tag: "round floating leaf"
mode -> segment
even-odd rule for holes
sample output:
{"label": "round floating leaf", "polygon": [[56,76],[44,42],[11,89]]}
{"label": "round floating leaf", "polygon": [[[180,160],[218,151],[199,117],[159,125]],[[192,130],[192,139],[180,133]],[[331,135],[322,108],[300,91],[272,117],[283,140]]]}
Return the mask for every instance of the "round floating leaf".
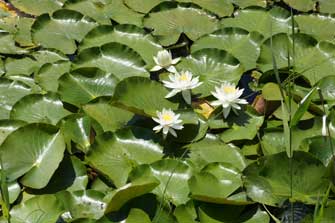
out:
{"label": "round floating leaf", "polygon": [[188,2],[196,4],[205,9],[213,13],[214,13],[220,17],[229,16],[233,13],[234,9],[234,7],[231,2],[230,0],[178,0],[178,2]]}
{"label": "round floating leaf", "polygon": [[64,192],[61,194],[61,198],[63,201],[65,209],[69,211],[71,218],[68,220],[82,219],[80,218],[99,219],[104,215],[104,213],[107,204],[103,201],[104,193],[98,191],[92,190],[78,190],[80,191],[68,192]]}
{"label": "round floating leaf", "polygon": [[298,15],[294,17],[294,18],[298,25],[301,33],[304,33],[312,36],[318,40],[328,40],[333,41],[334,39],[334,35],[332,30],[334,30],[335,28],[335,19],[334,15],[309,14],[307,15]]}
{"label": "round floating leaf", "polygon": [[32,27],[32,36],[34,42],[40,44],[44,47],[49,48],[53,48],[59,50],[64,53],[71,54],[75,52],[77,47],[75,41],[81,41],[86,34],[93,28],[98,24],[89,17],[85,16],[78,12],[70,10],[65,9],[61,9],[53,13],[51,17],[47,14],[44,14],[38,17]]}
{"label": "round floating leaf", "polygon": [[11,119],[23,120],[29,123],[37,122],[41,122],[55,125],[63,118],[71,113],[64,109],[62,101],[58,98],[57,94],[49,93],[45,95],[36,94],[28,95],[19,100],[13,107],[10,114]]}
{"label": "round floating leaf", "polygon": [[197,214],[192,200],[185,205],[180,205],[176,207],[174,211],[174,215],[177,219],[178,223],[182,223],[180,222],[187,223],[193,223],[197,222],[194,220],[197,218]]}
{"label": "round floating leaf", "polygon": [[34,43],[32,42],[31,33],[31,27],[35,20],[34,18],[22,17],[18,17],[17,30],[14,35],[15,41],[19,43],[20,46],[25,46],[29,47],[34,46]]}
{"label": "round floating leaf", "polygon": [[101,47],[94,47],[86,49],[80,52],[74,63],[74,68],[89,67],[96,67],[109,73],[113,73],[119,80],[129,77],[134,76],[141,76],[148,77],[149,75],[145,68],[145,63],[142,59],[140,55],[133,50],[127,46],[119,43],[110,43],[102,45]]}
{"label": "round floating leaf", "polygon": [[251,69],[256,68],[256,62],[259,56],[260,52],[260,45],[263,39],[261,35],[255,32],[250,33],[244,29],[236,28],[225,28],[203,37],[196,41],[192,46],[192,52],[198,51],[198,50],[206,48],[216,48],[224,50],[236,57],[247,70]]}
{"label": "round floating leaf", "polygon": [[18,47],[15,45],[14,36],[6,32],[2,31],[1,33],[0,31],[0,53],[7,54],[23,54],[28,53],[28,51],[22,48]]}
{"label": "round floating leaf", "polygon": [[315,8],[316,4],[315,0],[284,0],[284,2],[288,4],[291,7],[297,10],[305,12],[312,10]]}
{"label": "round floating leaf", "polygon": [[235,201],[229,201],[228,196],[242,186],[241,173],[238,169],[234,168],[232,165],[224,163],[211,163],[199,173],[194,175],[189,181],[189,185],[191,193],[191,197],[194,199],[212,203],[232,203]]}
{"label": "round floating leaf", "polygon": [[[290,198],[297,201],[301,201],[310,204],[314,204],[318,202],[319,194],[322,194],[326,192],[329,182],[325,177],[326,169],[321,162],[308,153],[302,152],[294,152],[292,160],[292,170],[290,170],[289,159],[285,152],[269,156],[262,157],[256,162],[247,167],[244,172],[245,177],[244,181],[248,196],[254,201],[273,206],[280,206],[286,199]],[[292,198],[291,195],[291,188],[292,190]]]}
{"label": "round floating leaf", "polygon": [[65,9],[68,9],[77,11],[92,18],[101,24],[109,24],[111,23],[110,18],[110,5],[112,2],[112,0],[97,1],[85,0],[67,0],[64,6]]}
{"label": "round floating leaf", "polygon": [[104,201],[108,203],[106,211],[106,213],[117,211],[128,201],[136,197],[138,197],[147,193],[151,192],[159,183],[156,179],[152,178],[148,177],[150,178],[143,178],[135,180],[114,191],[113,191],[106,195],[104,199]]}
{"label": "round floating leaf", "polygon": [[153,8],[164,1],[165,0],[124,0],[124,2],[126,5],[127,6],[135,11],[146,14],[147,13]]}
{"label": "round floating leaf", "polygon": [[128,217],[125,221],[125,223],[139,223],[137,222],[146,223],[151,223],[151,221],[149,217],[145,212],[140,209],[136,209],[135,208],[131,209]]}
{"label": "round floating leaf", "polygon": [[156,116],[156,111],[160,111],[165,108],[177,109],[178,105],[167,100],[165,97],[168,93],[168,90],[159,83],[143,77],[131,77],[122,81],[117,85],[114,96],[115,100],[125,106],[130,110],[134,110],[139,112],[144,111],[145,114],[152,116]]}
{"label": "round floating leaf", "polygon": [[238,82],[244,71],[244,69],[236,58],[231,55],[223,50],[205,48],[207,49],[202,49],[195,52],[181,61],[177,66],[178,70],[186,70],[192,72],[196,76],[200,76],[200,80],[204,83],[191,91],[195,94],[199,94],[203,97],[209,96],[214,89],[214,86],[219,85],[221,82],[226,81],[234,83]]}
{"label": "round floating leaf", "polygon": [[116,85],[118,80],[114,75],[110,73],[106,73],[100,69],[90,68],[83,68],[71,72],[71,74],[66,74],[59,78],[59,85],[58,92],[60,95],[61,99],[65,102],[78,106],[78,107],[98,97],[103,96],[112,96]]}
{"label": "round floating leaf", "polygon": [[12,208],[10,212],[11,218],[11,222],[17,223],[38,222],[56,222],[59,217],[64,211],[62,203],[58,200],[55,195],[40,195],[29,199]]}
{"label": "round floating leaf", "polygon": [[318,0],[319,5],[320,9],[320,12],[325,13],[335,13],[335,2],[331,0]]}
{"label": "round floating leaf", "polygon": [[15,75],[24,75],[29,76],[35,72],[38,67],[38,62],[34,60],[33,60],[29,57],[25,57],[21,59],[7,58],[5,61],[6,76]]}
{"label": "round floating leaf", "polygon": [[58,9],[62,8],[63,5],[66,0],[56,0],[58,1],[52,0],[42,0],[44,1],[38,0],[12,0],[11,3],[12,4],[21,11],[30,14],[35,15],[39,15],[45,13],[50,13]]}
{"label": "round floating leaf", "polygon": [[181,33],[184,33],[193,41],[197,39],[201,36],[212,32],[217,29],[217,19],[213,16],[198,8],[193,5],[186,5],[170,2],[166,3],[163,3],[156,7],[157,10],[150,12],[144,19],[144,26],[153,29],[153,35],[160,37],[160,42],[164,45],[171,45],[177,41]]}
{"label": "round floating leaf", "polygon": [[155,139],[151,131],[143,129],[125,129],[118,131],[114,134],[110,132],[105,133],[99,136],[95,140],[95,142],[86,157],[89,164],[110,178],[117,187],[123,186],[126,182],[129,173],[133,167],[138,164],[152,163],[162,158],[163,155],[161,146],[153,141],[147,139]]}
{"label": "round floating leaf", "polygon": [[267,1],[265,0],[232,0],[232,4],[233,3],[237,5],[242,8],[245,8],[251,6],[257,6],[264,7],[264,9],[267,5]]}
{"label": "round floating leaf", "polygon": [[332,75],[324,78],[319,81],[318,86],[321,90],[324,100],[329,101],[335,101],[335,76],[333,75]]}
{"label": "round floating leaf", "polygon": [[111,18],[117,22],[121,24],[133,24],[142,27],[142,22],[144,15],[145,14],[138,13],[134,11],[127,6],[125,5],[123,0],[112,0],[112,3],[109,10],[110,10]]}
{"label": "round floating leaf", "polygon": [[33,52],[32,55],[36,60],[38,62],[39,66],[41,66],[47,63],[53,63],[59,61],[68,61],[69,59],[66,55],[61,52],[57,50],[51,49],[41,49],[41,50]]}
{"label": "round floating leaf", "polygon": [[333,155],[333,150],[332,145],[334,145],[335,141],[335,139],[327,137],[319,136],[317,137],[315,137],[307,139],[305,141],[309,146],[309,153],[313,154],[316,157],[325,165],[323,166],[327,166],[331,163]]}
{"label": "round floating leaf", "polygon": [[88,33],[83,41],[80,45],[80,50],[82,50],[91,47],[101,46],[107,43],[113,42],[117,42],[128,46],[136,51],[150,67],[154,65],[153,56],[155,56],[162,48],[152,36],[148,33],[142,29],[136,26],[127,24],[126,25],[110,26],[98,26]]}
{"label": "round floating leaf", "polygon": [[31,93],[31,88],[25,84],[19,81],[13,81],[8,79],[2,78],[0,78],[0,119],[8,119],[11,110],[13,105],[19,100],[23,97]]}
{"label": "round floating leaf", "polygon": [[1,145],[8,135],[17,129],[25,125],[26,123],[22,121],[14,120],[0,120],[0,145]]}
{"label": "round floating leaf", "polygon": [[230,164],[241,171],[246,167],[247,163],[240,150],[236,147],[230,144],[226,144],[219,140],[215,138],[214,139],[207,136],[206,138],[196,143],[191,144],[189,148],[190,150],[189,159],[197,169],[201,169],[210,163],[221,162],[229,163]]}
{"label": "round floating leaf", "polygon": [[[324,77],[332,75],[335,68],[335,63],[334,59],[335,51],[335,45],[328,42],[324,42],[322,41],[318,43],[315,39],[305,34],[295,34],[295,72],[299,73],[309,80],[310,84],[313,85]],[[273,69],[272,56],[272,50],[277,63],[278,69],[287,68],[288,64],[288,55],[290,55],[290,59],[292,62],[293,52],[292,53],[293,42],[292,37],[285,34],[278,34],[273,37],[273,45],[271,51],[271,39],[266,40],[261,47],[261,53],[258,61],[260,69],[265,72]]]}
{"label": "round floating leaf", "polygon": [[163,159],[149,165],[144,165],[140,166],[133,171],[130,177],[132,179],[142,178],[146,178],[152,176],[158,179],[160,183],[159,185],[153,192],[166,202],[166,201],[171,202],[177,206],[186,203],[190,199],[188,195],[190,191],[187,182],[192,176],[192,169],[184,162],[178,160],[170,159]]}
{"label": "round floating leaf", "polygon": [[57,91],[59,85],[58,82],[59,77],[60,77],[64,74],[70,71],[71,63],[72,62],[66,61],[59,61],[57,62],[44,64],[34,76],[35,81],[46,91],[58,92]]}
{"label": "round floating leaf", "polygon": [[269,82],[265,84],[262,89],[262,94],[265,100],[272,101],[278,101],[282,100],[282,97],[280,92],[280,88],[278,84],[271,82]]}
{"label": "round floating leaf", "polygon": [[21,179],[21,183],[28,187],[37,188],[42,188],[47,185],[51,177],[57,168],[63,157],[63,153],[65,149],[65,145],[63,137],[59,130],[51,125],[31,124],[20,128],[13,132],[8,136],[0,147],[1,152],[2,150],[3,167],[6,171],[8,179],[12,181],[24,175]]}
{"label": "round floating leaf", "polygon": [[292,22],[291,21],[290,12],[282,8],[275,7],[268,11],[262,8],[253,8],[241,10],[237,14],[234,18],[226,18],[221,21],[221,25],[224,29],[224,27],[238,27],[249,31],[250,32],[255,31],[261,34],[267,38],[274,34],[281,33],[291,33],[292,28],[291,27]]}
{"label": "round floating leaf", "polygon": [[220,139],[227,143],[236,140],[241,140],[245,139],[252,140],[257,134],[264,121],[264,116],[260,116],[254,113],[255,112],[248,111],[244,112],[240,111],[238,115],[230,116],[229,115],[230,119],[228,120],[228,124],[230,128],[226,130],[220,135]]}
{"label": "round floating leaf", "polygon": [[90,140],[91,122],[90,118],[86,116],[72,115],[63,119],[62,122],[61,129],[69,149],[71,148],[71,141],[72,141],[77,144],[77,148],[83,151],[83,152],[87,152],[91,144],[90,145]]}
{"label": "round floating leaf", "polygon": [[[19,196],[21,192],[21,188],[19,184],[15,181],[13,182],[7,183],[7,186],[9,198],[9,203],[11,204],[15,202],[15,201]],[[2,198],[2,194],[0,194],[0,198],[3,202],[4,199]]]}

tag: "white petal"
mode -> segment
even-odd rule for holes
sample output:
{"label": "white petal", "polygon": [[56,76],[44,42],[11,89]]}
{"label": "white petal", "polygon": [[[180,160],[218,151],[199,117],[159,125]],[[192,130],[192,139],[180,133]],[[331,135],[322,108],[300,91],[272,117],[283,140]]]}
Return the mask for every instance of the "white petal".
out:
{"label": "white petal", "polygon": [[171,128],[169,128],[168,131],[175,137],[177,137],[177,133],[175,132],[176,131]]}
{"label": "white petal", "polygon": [[180,90],[174,89],[168,93],[165,97],[165,98],[169,98],[175,96],[178,92],[179,94]]}
{"label": "white petal", "polygon": [[178,63],[181,59],[179,56],[178,58],[176,58],[172,60],[172,64],[174,64]]}
{"label": "white petal", "polygon": [[170,66],[165,69],[172,73],[176,73],[177,71],[175,67],[174,66]]}
{"label": "white petal", "polygon": [[214,101],[210,103],[212,106],[216,106],[221,105],[221,102],[219,100],[215,100],[217,101]]}
{"label": "white petal", "polygon": [[240,110],[241,108],[238,104],[232,103],[231,106],[236,109]]}
{"label": "white petal", "polygon": [[165,136],[168,132],[170,128],[168,126],[164,126],[163,129],[163,133]]}
{"label": "white petal", "polygon": [[227,118],[230,112],[231,108],[230,106],[226,108],[223,108],[224,119],[225,118]]}
{"label": "white petal", "polygon": [[158,65],[154,66],[150,71],[158,71],[162,69],[162,67]]}
{"label": "white petal", "polygon": [[242,104],[248,104],[247,100],[243,99],[239,99],[237,103]]}
{"label": "white petal", "polygon": [[160,119],[153,117],[152,118],[155,122],[160,123]]}
{"label": "white petal", "polygon": [[160,125],[156,126],[153,128],[154,131],[159,132],[162,128],[162,126]]}
{"label": "white petal", "polygon": [[174,129],[180,130],[184,128],[184,126],[182,125],[176,124],[171,127]]}

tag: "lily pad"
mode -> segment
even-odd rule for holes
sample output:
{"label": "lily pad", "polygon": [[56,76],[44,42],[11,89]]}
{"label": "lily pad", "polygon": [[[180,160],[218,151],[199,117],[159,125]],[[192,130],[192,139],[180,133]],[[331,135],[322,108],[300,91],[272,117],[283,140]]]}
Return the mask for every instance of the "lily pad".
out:
{"label": "lily pad", "polygon": [[134,209],[136,208],[132,209],[131,209],[128,217],[125,221],[125,223],[135,223],[139,222],[144,223],[151,223],[151,221],[149,217],[145,212],[140,209]]}
{"label": "lily pad", "polygon": [[[63,137],[59,130],[51,125],[37,124],[31,124],[20,128],[13,132],[8,136],[0,147],[1,152],[2,150],[3,167],[6,171],[8,179],[11,181],[15,180],[20,177],[23,176],[20,181],[23,185],[34,188],[42,188],[47,185],[52,175],[57,168],[63,157],[63,153],[65,149],[65,145]],[[20,138],[20,140],[16,139]]]}
{"label": "lily pad", "polygon": [[94,47],[86,49],[80,52],[76,58],[73,66],[74,68],[91,67],[96,67],[109,73],[113,73],[117,78],[121,80],[133,76],[140,76],[149,77],[149,74],[145,68],[146,64],[138,53],[133,50],[127,46],[119,43],[108,43],[98,47]]}
{"label": "lily pad", "polygon": [[15,223],[38,222],[56,222],[59,217],[64,211],[62,203],[58,200],[55,195],[39,195],[29,199],[29,200],[25,201],[20,204],[13,207],[10,212],[11,218],[11,222]]}
{"label": "lily pad", "polygon": [[33,74],[38,68],[38,62],[34,60],[29,57],[25,57],[21,59],[7,58],[5,61],[6,76],[15,75],[22,75],[29,76]]}
{"label": "lily pad", "polygon": [[56,10],[62,8],[63,5],[66,0],[56,0],[58,1],[50,0],[42,0],[44,1],[38,0],[12,0],[11,3],[12,4],[21,11],[25,12],[26,13],[34,15],[39,15],[45,13],[51,13]]}
{"label": "lily pad", "polygon": [[320,9],[320,12],[325,13],[335,13],[335,3],[331,0],[318,0],[319,5]]}
{"label": "lily pad", "polygon": [[23,48],[18,47],[15,45],[14,36],[11,34],[7,32],[3,31],[0,30],[0,53],[7,54],[24,54],[29,52]]}
{"label": "lily pad", "polygon": [[113,106],[108,98],[99,98],[99,99],[83,106],[83,109],[87,115],[88,115],[97,121],[102,127],[104,131],[115,131],[122,128],[126,126],[128,122],[134,115],[133,113],[123,109]]}
{"label": "lily pad", "polygon": [[[254,201],[273,206],[280,206],[286,199],[290,198],[294,201],[301,201],[310,204],[314,204],[318,202],[319,194],[325,193],[329,184],[327,179],[325,177],[326,169],[321,162],[308,153],[299,151],[294,153],[292,160],[292,172],[290,170],[289,159],[285,152],[260,158],[257,163],[254,163],[247,167],[244,172],[245,177],[244,181],[248,196]],[[292,190],[292,198],[291,195],[291,188]],[[278,168],[279,165],[282,168]]]}
{"label": "lily pad", "polygon": [[291,28],[292,20],[291,22],[290,12],[282,8],[278,7],[274,7],[268,11],[262,8],[250,8],[238,11],[237,15],[233,18],[228,18],[222,19],[220,24],[222,28],[227,27],[238,27],[249,31],[250,32],[255,31],[262,34],[266,39],[272,35],[279,33],[291,33],[292,27]]}
{"label": "lily pad", "polygon": [[75,52],[77,47],[75,41],[81,41],[88,32],[98,24],[94,20],[75,11],[64,9],[62,9],[55,12],[50,17],[48,14],[44,14],[38,17],[32,27],[32,37],[34,42],[41,45],[46,48],[53,48],[61,51],[66,54],[71,54]]}
{"label": "lily pad", "polygon": [[140,166],[133,171],[130,177],[130,179],[146,178],[151,176],[157,178],[160,183],[158,187],[152,192],[157,195],[158,195],[163,202],[170,202],[177,206],[182,204],[186,204],[189,199],[188,195],[190,191],[187,182],[191,178],[192,174],[192,169],[185,163],[181,161],[172,159],[163,159],[149,165],[144,165]]}
{"label": "lily pad", "polygon": [[[7,183],[8,187],[9,202],[10,204],[14,203],[19,196],[21,192],[21,188],[19,184],[15,181],[13,182]],[[2,198],[2,194],[0,194],[0,199],[3,200],[5,200]]]}
{"label": "lily pad", "polygon": [[110,73],[106,73],[100,69],[90,68],[83,68],[72,71],[71,74],[66,74],[59,78],[59,85],[58,92],[60,96],[63,101],[77,106],[78,107],[98,97],[103,96],[112,96],[116,85],[118,80],[114,75]]}
{"label": "lily pad", "polygon": [[0,119],[8,119],[13,105],[19,100],[23,97],[29,94],[31,94],[31,88],[25,84],[19,81],[14,81],[4,78],[0,78]]}
{"label": "lily pad", "polygon": [[[334,64],[335,46],[328,42],[318,42],[313,38],[305,34],[295,34],[295,71],[304,77],[313,85],[325,76],[333,75]],[[288,55],[290,55],[291,62],[293,58],[292,46],[293,42],[292,37],[285,34],[278,34],[273,36],[273,44],[272,49],[279,69],[287,68],[288,64]],[[258,62],[260,69],[265,72],[273,69],[272,61],[271,40],[269,39],[264,42],[261,48],[261,53]]]}
{"label": "lily pad", "polygon": [[133,49],[140,54],[143,59],[147,64],[149,68],[154,65],[153,56],[155,56],[162,48],[152,36],[148,33],[142,29],[134,25],[124,24],[125,25],[109,26],[105,25],[96,27],[88,33],[80,45],[80,51],[87,48],[101,46],[107,43],[113,42],[117,42],[128,46]]}
{"label": "lily pad", "polygon": [[229,0],[178,0],[178,2],[186,2],[193,3],[198,5],[202,8],[211,12],[219,16],[220,17],[230,16],[233,12],[234,10],[234,6],[233,6],[231,1]]}
{"label": "lily pad", "polygon": [[284,0],[284,2],[288,4],[291,7],[297,10],[305,12],[315,9],[316,3],[316,1],[314,0]]}
{"label": "lily pad", "polygon": [[256,32],[249,32],[243,29],[239,28],[223,28],[225,29],[218,30],[213,33],[203,37],[197,40],[192,46],[191,50],[194,52],[206,48],[216,48],[224,50],[231,54],[238,59],[245,68],[247,70],[256,68],[256,62],[259,56],[260,52],[260,45],[263,39],[262,35],[261,35]]}
{"label": "lily pad", "polygon": [[264,7],[264,9],[267,5],[267,1],[265,0],[232,0],[232,4],[233,3],[237,5],[242,8],[245,8],[251,6],[255,6]]}
{"label": "lily pad", "polygon": [[133,167],[139,164],[148,164],[161,159],[163,155],[161,146],[153,141],[155,137],[152,132],[144,129],[126,129],[117,131],[115,134],[107,132],[99,136],[95,139],[95,142],[86,157],[87,160],[90,165],[110,178],[117,187],[121,187],[125,184],[129,174]]}
{"label": "lily pad", "polygon": [[25,125],[26,123],[22,121],[14,120],[8,120],[4,119],[6,120],[0,120],[0,146],[7,137],[9,135],[14,131],[19,128]]}
{"label": "lily pad", "polygon": [[130,77],[120,82],[117,86],[115,90],[114,98],[116,102],[120,103],[124,106],[128,108],[128,110],[140,113],[143,112],[148,115],[152,116],[156,116],[156,111],[160,111],[164,108],[176,109],[178,105],[175,103],[169,101],[164,97],[168,94],[168,90],[159,83],[148,79],[143,77]]}
{"label": "lily pad", "polygon": [[[166,2],[159,5],[152,10],[144,19],[144,25],[145,27],[153,29],[153,35],[158,37],[162,45],[166,46],[175,43],[178,39],[181,33],[184,33],[193,41],[197,39],[201,36],[212,32],[217,29],[218,20],[213,16],[200,9],[194,5],[188,5],[180,4],[172,2]],[[193,24],[197,24],[196,26]]]}
{"label": "lily pad", "polygon": [[213,49],[208,48],[202,49],[192,53],[192,54],[181,61],[177,66],[178,70],[188,70],[196,76],[200,76],[200,80],[204,83],[191,91],[195,94],[199,94],[203,97],[209,96],[214,89],[214,86],[218,85],[224,81],[235,83],[239,81],[244,71],[243,67],[237,59],[230,54],[223,50],[212,48]]}
{"label": "lily pad", "polygon": [[19,100],[13,107],[10,114],[11,119],[21,120],[30,123],[36,123],[41,122],[55,125],[64,117],[72,113],[63,108],[63,104],[56,94],[50,93],[44,95],[38,94],[34,94],[28,95]]}

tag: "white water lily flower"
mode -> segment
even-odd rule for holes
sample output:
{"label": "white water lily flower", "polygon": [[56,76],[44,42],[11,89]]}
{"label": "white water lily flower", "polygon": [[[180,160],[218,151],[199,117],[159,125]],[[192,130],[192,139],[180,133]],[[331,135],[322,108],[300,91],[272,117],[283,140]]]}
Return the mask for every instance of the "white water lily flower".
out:
{"label": "white water lily flower", "polygon": [[224,118],[227,118],[230,112],[231,108],[239,110],[242,108],[238,105],[241,104],[248,104],[248,103],[245,99],[241,99],[239,98],[243,93],[244,89],[240,89],[238,88],[233,84],[225,82],[219,87],[215,87],[215,92],[211,92],[213,96],[217,98],[218,100],[212,102],[211,105],[216,106],[220,105],[224,108],[223,109]]}
{"label": "white water lily flower", "polygon": [[172,57],[171,52],[170,52],[166,50],[162,50],[158,52],[156,56],[153,57],[154,60],[156,64],[150,71],[157,71],[163,69],[165,69],[169,71],[170,72],[176,72],[176,70],[174,66],[173,65],[178,63],[180,60],[180,58],[178,58],[172,59]]}
{"label": "white water lily flower", "polygon": [[165,87],[172,89],[172,91],[165,96],[165,98],[169,98],[175,95],[180,92],[187,91],[195,88],[201,85],[202,83],[203,82],[199,82],[199,78],[198,76],[194,78],[192,73],[188,71],[183,71],[185,72],[170,74],[169,77],[170,81],[161,81],[163,82]]}
{"label": "white water lily flower", "polygon": [[179,119],[180,115],[181,114],[176,114],[170,109],[165,109],[165,108],[160,112],[161,111],[156,111],[157,116],[158,118],[153,117],[152,119],[156,122],[160,124],[156,126],[152,129],[157,133],[161,131],[163,128],[163,134],[165,138],[167,134],[170,133],[175,137],[177,137],[177,135],[175,129],[178,130],[179,130],[183,129],[182,120]]}

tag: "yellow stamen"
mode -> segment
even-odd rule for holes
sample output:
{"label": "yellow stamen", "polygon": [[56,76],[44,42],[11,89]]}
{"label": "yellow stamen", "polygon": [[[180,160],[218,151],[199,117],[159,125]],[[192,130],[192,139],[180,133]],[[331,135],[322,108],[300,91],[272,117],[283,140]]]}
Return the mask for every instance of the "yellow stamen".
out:
{"label": "yellow stamen", "polygon": [[182,74],[181,75],[179,79],[181,81],[187,81],[188,79],[187,75],[184,73]]}
{"label": "yellow stamen", "polygon": [[227,86],[223,87],[224,94],[225,93],[227,94],[234,93],[236,92],[236,88],[232,86]]}
{"label": "yellow stamen", "polygon": [[163,120],[166,121],[172,121],[173,117],[169,114],[163,114],[162,117]]}

